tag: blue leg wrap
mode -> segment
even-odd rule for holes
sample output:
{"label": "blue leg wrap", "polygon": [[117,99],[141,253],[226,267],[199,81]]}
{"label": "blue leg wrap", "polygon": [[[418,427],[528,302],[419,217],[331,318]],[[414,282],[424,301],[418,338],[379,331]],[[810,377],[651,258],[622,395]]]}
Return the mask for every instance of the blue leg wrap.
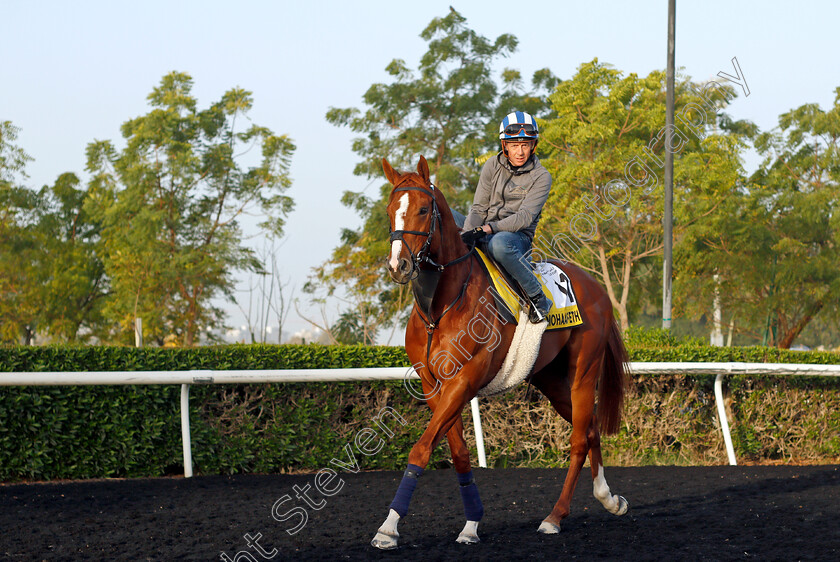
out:
{"label": "blue leg wrap", "polygon": [[410,501],[417,484],[418,478],[423,474],[423,468],[409,463],[408,467],[400,484],[390,508],[394,510],[403,518],[407,513]]}
{"label": "blue leg wrap", "polygon": [[484,512],[483,506],[479,494],[478,489],[473,477],[472,471],[464,474],[457,474],[464,507],[465,516],[468,521],[479,521],[482,519]]}

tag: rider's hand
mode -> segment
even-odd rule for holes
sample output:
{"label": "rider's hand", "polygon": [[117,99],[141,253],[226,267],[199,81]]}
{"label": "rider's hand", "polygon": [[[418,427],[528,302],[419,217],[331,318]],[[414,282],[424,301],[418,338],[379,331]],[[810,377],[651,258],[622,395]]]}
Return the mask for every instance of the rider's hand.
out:
{"label": "rider's hand", "polygon": [[482,238],[487,234],[482,227],[477,227],[473,229],[461,233],[461,237],[465,244],[469,246],[473,246]]}

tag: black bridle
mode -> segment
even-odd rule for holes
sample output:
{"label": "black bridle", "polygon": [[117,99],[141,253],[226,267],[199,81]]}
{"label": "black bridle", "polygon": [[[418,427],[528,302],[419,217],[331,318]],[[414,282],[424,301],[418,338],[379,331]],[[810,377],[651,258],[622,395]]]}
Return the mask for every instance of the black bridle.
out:
{"label": "black bridle", "polygon": [[[418,191],[430,196],[432,203],[432,212],[428,231],[398,230],[390,230],[390,242],[392,243],[397,240],[403,242],[411,257],[412,272],[406,282],[412,281],[420,275],[420,266],[426,263],[442,273],[445,268],[465,260],[475,251],[474,246],[464,255],[445,264],[439,264],[429,255],[432,239],[437,226],[442,229],[441,217],[434,193],[435,186],[430,183],[430,189],[412,186],[396,187],[391,194],[403,191]],[[420,250],[415,254],[411,247],[403,237],[406,233],[425,237],[426,239]]]}
{"label": "black bridle", "polygon": [[[436,230],[436,224],[442,231],[442,221],[434,193],[435,186],[431,183],[429,189],[411,186],[395,188],[392,194],[402,191],[419,191],[431,197],[432,201],[432,212],[428,232],[405,230],[391,231],[390,238],[391,244],[396,240],[402,241],[408,250],[411,257],[412,270],[409,278],[405,283],[416,280],[413,287],[417,312],[424,324],[427,334],[426,359],[426,365],[432,377],[436,378],[430,367],[429,357],[433,334],[444,315],[457,305],[464,295],[471,278],[473,269],[473,261],[470,262],[470,268],[465,280],[458,294],[453,301],[448,304],[436,319],[432,314],[432,304],[440,276],[447,267],[468,259],[475,253],[475,244],[471,245],[467,253],[445,264],[438,264],[429,254],[432,238]],[[426,237],[425,242],[416,255],[402,236],[406,234],[412,234]],[[425,263],[430,265],[434,269],[425,269],[421,270],[420,266]]]}

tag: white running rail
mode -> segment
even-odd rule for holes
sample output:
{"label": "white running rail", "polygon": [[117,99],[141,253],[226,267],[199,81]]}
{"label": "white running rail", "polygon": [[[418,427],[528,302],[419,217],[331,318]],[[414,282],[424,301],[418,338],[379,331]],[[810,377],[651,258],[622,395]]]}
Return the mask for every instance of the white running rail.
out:
{"label": "white running rail", "polygon": [[[101,372],[22,372],[0,373],[0,386],[122,385],[181,384],[181,424],[185,477],[192,477],[192,464],[189,413],[189,384],[236,384],[314,382],[348,382],[386,380],[420,379],[413,369],[404,367],[383,368],[270,370],[224,370]],[[684,373],[716,375],[714,388],[718,414],[730,465],[737,465],[722,395],[722,380],[725,375],[736,374],[794,375],[811,376],[840,376],[840,365],[745,363],[689,363],[633,362],[628,365],[634,374],[679,374]],[[486,468],[486,458],[477,398],[472,398],[471,407],[480,467]]]}
{"label": "white running rail", "polygon": [[650,362],[648,363],[631,363],[631,369],[635,372],[641,374],[674,374],[688,372],[695,374],[701,374],[716,375],[714,385],[715,401],[730,466],[736,466],[737,462],[733,445],[723,397],[722,384],[724,375],[741,374],[820,376],[840,376],[840,365],[802,364],[730,362],[682,363]]}

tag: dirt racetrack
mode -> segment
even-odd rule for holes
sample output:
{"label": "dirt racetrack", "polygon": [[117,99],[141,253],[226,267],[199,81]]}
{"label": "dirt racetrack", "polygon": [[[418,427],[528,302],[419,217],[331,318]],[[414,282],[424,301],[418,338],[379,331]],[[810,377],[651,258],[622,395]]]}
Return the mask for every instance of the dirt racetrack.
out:
{"label": "dirt racetrack", "polygon": [[[295,515],[283,523],[271,518],[273,503],[313,482],[314,475],[254,475],[0,485],[0,560],[225,560],[262,560],[276,548],[273,560],[532,560],[603,559],[642,560],[840,560],[840,466],[763,466],[755,467],[665,467],[607,468],[606,476],[613,492],[626,496],[632,508],[620,518],[607,513],[593,497],[588,468],[577,488],[570,517],[565,520],[561,534],[548,537],[535,532],[559,495],[565,470],[535,469],[475,470],[486,513],[478,530],[483,542],[470,547],[453,541],[465,522],[453,470],[432,470],[422,476],[408,516],[400,523],[401,545],[396,551],[380,552],[367,545],[385,516],[401,475],[397,472],[339,473],[346,485],[333,496],[324,498],[310,488],[312,502],[326,501],[325,507],[316,511],[297,499],[280,504],[278,515],[300,505],[308,511],[308,523],[292,537],[284,531],[303,519]],[[256,538],[257,547],[249,547],[244,534]]]}

